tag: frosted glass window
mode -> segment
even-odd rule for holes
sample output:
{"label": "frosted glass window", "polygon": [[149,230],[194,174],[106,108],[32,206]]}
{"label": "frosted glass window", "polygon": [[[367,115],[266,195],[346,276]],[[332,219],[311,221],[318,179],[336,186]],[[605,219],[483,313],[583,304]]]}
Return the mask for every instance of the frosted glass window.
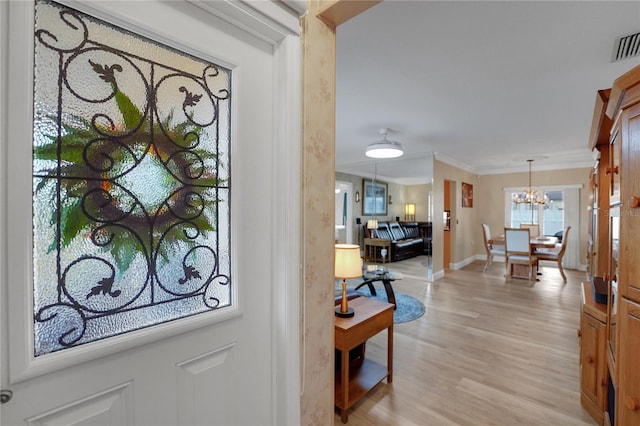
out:
{"label": "frosted glass window", "polygon": [[155,42],[53,2],[36,1],[35,37],[33,157],[34,340],[36,356],[232,305],[230,239],[230,123],[231,71],[211,62]]}

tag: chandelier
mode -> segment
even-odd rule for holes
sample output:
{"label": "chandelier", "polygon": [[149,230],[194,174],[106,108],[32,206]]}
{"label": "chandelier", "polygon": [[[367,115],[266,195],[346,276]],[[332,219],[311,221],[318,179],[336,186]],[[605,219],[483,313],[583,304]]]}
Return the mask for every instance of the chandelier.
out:
{"label": "chandelier", "polygon": [[531,181],[531,168],[533,159],[526,160],[529,164],[529,186],[523,189],[521,193],[517,193],[513,194],[513,202],[517,204],[547,204],[549,200],[546,194],[541,191],[537,189],[532,188]]}

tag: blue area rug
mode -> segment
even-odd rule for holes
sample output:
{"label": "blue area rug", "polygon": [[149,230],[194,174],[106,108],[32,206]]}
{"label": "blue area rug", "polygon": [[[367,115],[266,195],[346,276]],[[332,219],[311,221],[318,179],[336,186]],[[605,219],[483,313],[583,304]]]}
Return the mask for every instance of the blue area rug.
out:
{"label": "blue area rug", "polygon": [[[425,312],[425,305],[417,299],[402,292],[394,291],[397,307],[394,311],[394,324],[409,322],[421,317]],[[388,302],[384,287],[381,282],[375,282],[374,286],[377,296],[372,296],[369,291],[368,286],[361,287],[357,292],[364,296],[383,301]],[[347,290],[353,291],[363,280],[347,280]],[[335,287],[336,295],[341,295],[342,287],[341,281],[336,281]]]}

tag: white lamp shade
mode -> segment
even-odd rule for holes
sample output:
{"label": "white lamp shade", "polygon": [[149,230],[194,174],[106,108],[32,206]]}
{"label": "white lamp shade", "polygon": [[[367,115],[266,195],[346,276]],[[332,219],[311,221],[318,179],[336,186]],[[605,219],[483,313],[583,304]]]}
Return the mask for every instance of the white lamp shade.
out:
{"label": "white lamp shade", "polygon": [[367,221],[367,229],[378,229],[378,221],[374,219],[371,219]]}
{"label": "white lamp shade", "polygon": [[405,214],[408,215],[415,215],[416,209],[416,208],[415,204],[411,203],[407,203],[406,205],[405,203]]}
{"label": "white lamp shade", "polygon": [[360,246],[352,244],[335,244],[335,277],[337,278],[344,279],[357,278],[362,276],[362,269],[360,253]]}

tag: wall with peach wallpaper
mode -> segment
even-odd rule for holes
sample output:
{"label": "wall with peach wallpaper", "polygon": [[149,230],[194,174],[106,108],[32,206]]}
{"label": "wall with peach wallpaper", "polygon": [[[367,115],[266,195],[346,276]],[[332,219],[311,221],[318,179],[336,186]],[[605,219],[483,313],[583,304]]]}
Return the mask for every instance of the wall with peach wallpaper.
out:
{"label": "wall with peach wallpaper", "polygon": [[335,31],[319,20],[316,15],[323,2],[310,0],[307,14],[303,19],[303,142],[302,165],[303,172],[302,191],[302,217],[303,271],[301,341],[301,425],[332,425],[334,418],[333,370],[334,348],[333,278],[335,147],[334,141],[335,127]]}
{"label": "wall with peach wallpaper", "polygon": [[303,277],[301,296],[301,375],[300,422],[304,425],[330,425],[334,423],[334,311],[333,306],[334,284],[334,215],[335,153],[335,79],[336,67],[335,50],[336,38],[335,27],[380,2],[382,0],[363,0],[359,1],[343,0],[308,0],[307,14],[302,18],[303,41],[302,64],[303,91],[302,192],[302,247]]}

